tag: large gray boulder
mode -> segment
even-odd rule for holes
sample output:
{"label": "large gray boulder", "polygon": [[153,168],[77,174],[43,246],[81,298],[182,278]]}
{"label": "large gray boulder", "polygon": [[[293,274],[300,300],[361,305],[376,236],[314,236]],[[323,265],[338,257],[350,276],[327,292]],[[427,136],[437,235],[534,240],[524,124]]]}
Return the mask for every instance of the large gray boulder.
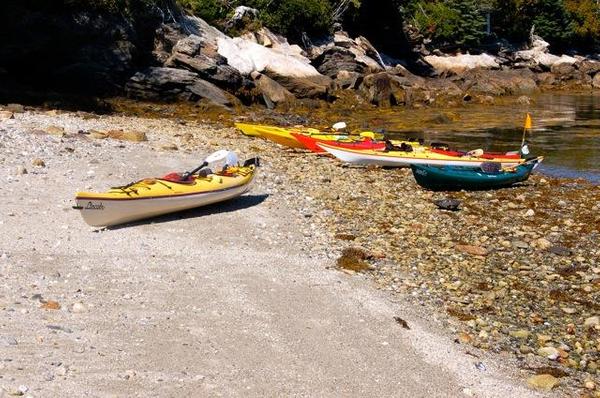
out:
{"label": "large gray boulder", "polygon": [[318,71],[324,75],[334,78],[341,71],[355,72],[361,74],[366,73],[368,69],[366,65],[357,61],[355,56],[351,51],[346,48],[336,46],[328,49],[321,54],[314,62],[317,66]]}
{"label": "large gray boulder", "polygon": [[540,91],[536,81],[536,76],[530,69],[518,69],[516,70],[471,70],[466,72],[456,79],[457,85],[464,91],[468,93],[494,96],[513,95],[530,95]]}
{"label": "large gray boulder", "polygon": [[233,105],[232,97],[227,93],[219,88],[215,85],[207,81],[200,79],[196,79],[194,83],[186,88],[188,91],[193,94],[190,98],[192,100],[204,99],[213,104],[228,107]]}
{"label": "large gray boulder", "polygon": [[306,98],[327,99],[329,94],[334,88],[332,79],[326,76],[318,75],[307,77],[301,77],[286,75],[282,75],[270,70],[265,70],[264,73],[292,93],[298,98]]}
{"label": "large gray boulder", "polygon": [[126,91],[129,97],[150,100],[172,101],[181,100],[190,100],[194,101],[202,99],[219,106],[228,106],[232,105],[234,101],[231,95],[222,90],[215,85],[202,79],[196,74],[187,70],[163,67],[151,67],[144,71],[136,73],[129,81],[126,86]]}
{"label": "large gray boulder", "polygon": [[258,72],[253,72],[251,76],[254,82],[256,88],[260,93],[266,106],[270,109],[274,108],[279,104],[294,102],[295,98],[291,92],[269,77]]}
{"label": "large gray boulder", "polygon": [[312,62],[317,68],[319,72],[333,78],[337,76],[340,71],[354,72],[364,74],[374,73],[383,71],[385,67],[378,52],[365,37],[350,38],[346,32],[336,32],[331,40],[324,43],[318,46],[313,46],[310,51]]}
{"label": "large gray boulder", "polygon": [[386,72],[381,72],[365,76],[359,88],[360,93],[364,96],[366,100],[375,105],[383,107],[387,107],[397,105],[404,105],[406,102],[406,90],[399,77],[393,75]]}

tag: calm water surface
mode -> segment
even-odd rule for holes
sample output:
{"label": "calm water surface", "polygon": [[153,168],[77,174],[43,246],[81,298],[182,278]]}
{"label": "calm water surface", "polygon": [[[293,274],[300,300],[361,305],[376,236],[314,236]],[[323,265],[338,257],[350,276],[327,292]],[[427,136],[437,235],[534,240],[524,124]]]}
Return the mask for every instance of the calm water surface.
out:
{"label": "calm water surface", "polygon": [[457,148],[466,149],[483,148],[489,150],[509,151],[518,149],[521,139],[525,114],[529,111],[533,118],[533,131],[526,137],[532,154],[545,156],[544,164],[537,170],[547,174],[560,177],[583,178],[600,185],[600,95],[584,94],[567,94],[545,93],[533,98],[531,105],[519,105],[513,100],[502,104],[489,106],[473,105],[446,110],[408,110],[380,112],[376,115],[370,114],[349,116],[361,125],[382,128],[389,132],[395,131],[394,135],[399,138],[410,137],[419,137],[429,141],[446,142]]}

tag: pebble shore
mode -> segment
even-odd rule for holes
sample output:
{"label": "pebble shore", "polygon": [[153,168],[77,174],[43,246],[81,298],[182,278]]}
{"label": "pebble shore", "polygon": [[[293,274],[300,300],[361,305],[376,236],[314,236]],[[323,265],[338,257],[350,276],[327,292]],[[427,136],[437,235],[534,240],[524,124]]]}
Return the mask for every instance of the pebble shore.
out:
{"label": "pebble shore", "polygon": [[[557,179],[535,174],[525,183],[510,189],[488,192],[433,193],[420,189],[407,169],[390,170],[373,167],[348,167],[331,158],[288,149],[259,139],[243,136],[233,128],[181,120],[154,119],[34,110],[19,112],[5,109],[1,114],[0,143],[3,170],[9,183],[27,173],[43,170],[46,165],[81,148],[101,163],[104,147],[119,147],[120,140],[147,141],[142,144],[161,152],[206,153],[224,147],[238,151],[244,157],[258,155],[267,167],[259,178],[270,198],[277,198],[271,209],[290,208],[303,220],[304,251],[320,256],[339,257],[343,249],[356,248],[366,253],[367,269],[362,271],[373,279],[379,288],[408,299],[441,318],[455,337],[455,342],[516,359],[525,383],[539,390],[560,389],[565,395],[600,398],[600,187],[578,180]],[[31,133],[65,143],[60,153],[54,153],[50,146],[24,149],[15,144]],[[452,197],[462,202],[458,212],[439,210],[433,201]],[[118,170],[135,154],[128,146],[110,179],[118,181],[126,176]],[[14,160],[11,151],[26,152],[27,163]],[[85,311],[85,305],[73,307],[72,311]],[[92,176],[95,168],[90,163],[90,169],[83,171]],[[90,185],[85,189],[102,189],[107,187]],[[344,269],[349,275],[357,271]]]}

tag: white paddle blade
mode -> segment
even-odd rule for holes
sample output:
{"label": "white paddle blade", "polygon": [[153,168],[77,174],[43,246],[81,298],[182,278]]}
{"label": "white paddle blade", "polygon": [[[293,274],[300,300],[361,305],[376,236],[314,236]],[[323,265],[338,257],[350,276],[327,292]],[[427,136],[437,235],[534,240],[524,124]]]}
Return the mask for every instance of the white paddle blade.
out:
{"label": "white paddle blade", "polygon": [[335,130],[342,130],[346,128],[347,126],[345,122],[340,122],[336,123],[331,127]]}
{"label": "white paddle blade", "polygon": [[233,151],[229,151],[228,155],[226,157],[226,162],[225,162],[227,166],[237,166],[239,162],[239,160],[237,154]]}
{"label": "white paddle blade", "polygon": [[205,158],[205,162],[209,163],[213,163],[227,158],[229,151],[227,150],[219,150],[209,155]]}

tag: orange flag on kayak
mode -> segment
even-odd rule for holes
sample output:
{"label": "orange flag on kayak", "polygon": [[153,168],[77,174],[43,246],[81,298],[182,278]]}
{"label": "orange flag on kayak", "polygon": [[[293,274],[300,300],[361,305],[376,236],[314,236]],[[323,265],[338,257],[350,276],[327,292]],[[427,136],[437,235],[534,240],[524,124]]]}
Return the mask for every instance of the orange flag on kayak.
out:
{"label": "orange flag on kayak", "polygon": [[531,117],[529,113],[528,112],[526,116],[524,128],[527,129],[532,129],[532,121]]}

